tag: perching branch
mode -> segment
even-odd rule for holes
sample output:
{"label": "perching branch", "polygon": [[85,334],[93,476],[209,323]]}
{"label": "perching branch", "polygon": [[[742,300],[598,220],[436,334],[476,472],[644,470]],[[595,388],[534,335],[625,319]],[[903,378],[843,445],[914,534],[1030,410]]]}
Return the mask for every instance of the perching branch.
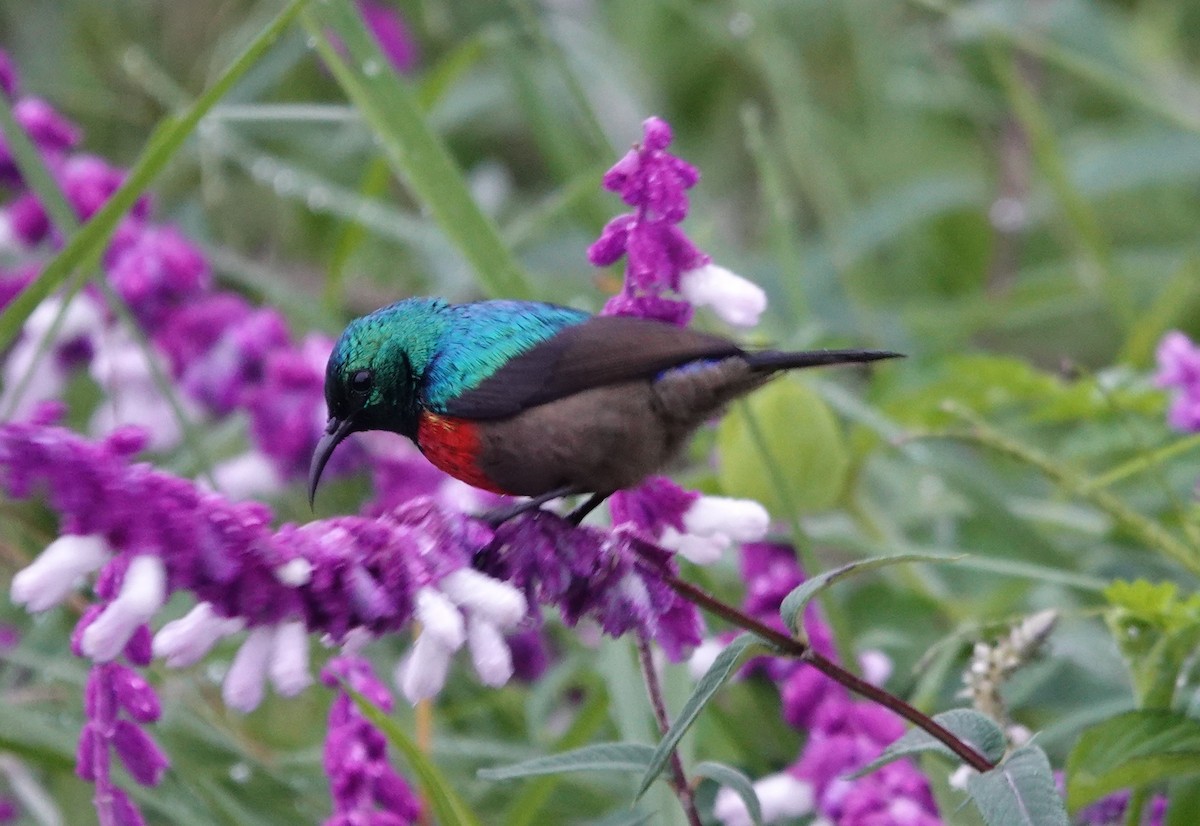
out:
{"label": "perching branch", "polygon": [[866,681],[814,650],[806,644],[768,626],[666,570],[660,570],[661,577],[681,596],[698,607],[758,636],[773,646],[779,654],[797,658],[808,663],[851,691],[891,710],[945,745],[966,763],[981,773],[991,770],[994,765],[968,745],[927,715],[896,696],[877,686]]}

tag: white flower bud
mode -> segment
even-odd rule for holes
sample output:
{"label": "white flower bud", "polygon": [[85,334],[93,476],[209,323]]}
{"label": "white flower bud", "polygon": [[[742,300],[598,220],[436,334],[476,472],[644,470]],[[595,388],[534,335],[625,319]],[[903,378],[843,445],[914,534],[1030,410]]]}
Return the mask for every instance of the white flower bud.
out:
{"label": "white flower bud", "polygon": [[99,569],[111,556],[112,550],[101,534],[87,535],[65,535],[55,540],[25,568],[14,576],[11,586],[11,600],[33,612],[43,611],[60,603],[77,587],[81,578]]}
{"label": "white flower bud", "polygon": [[468,622],[468,644],[474,666],[480,678],[485,685],[493,687],[501,686],[508,682],[513,673],[511,650],[496,626],[476,614],[472,614]]}
{"label": "white flower bud", "polygon": [[409,655],[397,669],[396,680],[404,696],[413,704],[437,694],[445,683],[454,649],[445,647],[430,633],[422,633],[416,641]]}
{"label": "white flower bud", "polygon": [[510,584],[493,578],[471,568],[461,568],[443,577],[439,584],[441,591],[455,604],[483,617],[505,629],[515,627],[526,614],[527,604],[524,595]]}
{"label": "white flower bud", "polygon": [[151,618],[163,605],[166,595],[166,568],[158,557],[142,555],[134,558],[130,563],[118,594],[84,631],[80,643],[83,653],[99,662],[106,662],[119,655],[136,629]]}
{"label": "white flower bud", "polygon": [[423,628],[421,637],[430,636],[438,641],[441,646],[452,652],[461,647],[465,640],[465,630],[463,616],[451,599],[441,592],[429,587],[423,587],[416,592],[415,613]]}
{"label": "white flower bud", "polygon": [[695,306],[710,306],[718,317],[730,325],[741,327],[751,327],[758,323],[759,318],[768,305],[765,292],[752,282],[722,267],[710,264],[682,273],[680,281],[680,294]]}
{"label": "white flower bud", "polygon": [[[797,818],[812,812],[815,804],[814,793],[811,784],[786,773],[778,773],[762,778],[753,784],[754,790],[759,799],[763,822],[770,823],[786,818]],[[750,826],[751,822],[748,812],[740,796],[728,788],[722,788],[718,793],[714,808],[714,815],[727,826]]]}
{"label": "white flower bud", "polygon": [[225,618],[218,615],[209,603],[204,602],[197,605],[183,617],[167,623],[155,634],[152,645],[153,654],[157,657],[164,659],[167,665],[174,668],[190,666],[205,656],[215,643],[224,637],[241,630],[245,623],[239,618]]}
{"label": "white flower bud", "polygon": [[249,713],[261,703],[265,692],[265,681],[274,639],[274,627],[260,626],[251,629],[238,651],[226,675],[222,688],[222,695],[225,705],[243,713]]}
{"label": "white flower bud", "polygon": [[301,621],[291,621],[280,624],[275,631],[269,667],[270,680],[276,691],[283,696],[295,696],[311,685],[313,680],[309,670],[309,654],[307,630]]}

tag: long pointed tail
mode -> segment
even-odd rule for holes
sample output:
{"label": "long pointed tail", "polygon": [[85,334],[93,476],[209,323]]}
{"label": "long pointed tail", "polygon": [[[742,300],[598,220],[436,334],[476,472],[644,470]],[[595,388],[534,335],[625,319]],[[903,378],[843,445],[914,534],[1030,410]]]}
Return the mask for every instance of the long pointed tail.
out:
{"label": "long pointed tail", "polygon": [[773,371],[804,368],[827,365],[851,363],[863,363],[901,357],[905,354],[889,351],[843,349],[841,350],[824,350],[789,352],[785,351],[759,351],[746,353],[745,358],[754,369],[766,371]]}

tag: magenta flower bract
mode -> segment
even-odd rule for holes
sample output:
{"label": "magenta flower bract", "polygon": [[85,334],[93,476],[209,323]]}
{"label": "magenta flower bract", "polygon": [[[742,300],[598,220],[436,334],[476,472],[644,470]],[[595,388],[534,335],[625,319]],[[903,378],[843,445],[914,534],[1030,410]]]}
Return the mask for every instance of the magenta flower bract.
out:
{"label": "magenta flower bract", "polygon": [[385,712],[393,708],[392,694],[378,678],[367,660],[355,655],[342,655],[329,661],[321,675],[323,683],[339,690],[329,712],[329,729],[324,752],[324,764],[329,777],[334,806],[332,816],[325,821],[325,826],[354,826],[361,823],[380,824],[407,824],[417,822],[421,815],[421,804],[404,780],[386,760],[387,741],[385,736],[364,717],[344,687],[349,687]]}
{"label": "magenta flower bract", "polygon": [[1167,421],[1175,429],[1187,432],[1200,432],[1200,349],[1182,332],[1170,331],[1161,339],[1156,352],[1158,371],[1155,376],[1157,386],[1173,389],[1173,395]]}

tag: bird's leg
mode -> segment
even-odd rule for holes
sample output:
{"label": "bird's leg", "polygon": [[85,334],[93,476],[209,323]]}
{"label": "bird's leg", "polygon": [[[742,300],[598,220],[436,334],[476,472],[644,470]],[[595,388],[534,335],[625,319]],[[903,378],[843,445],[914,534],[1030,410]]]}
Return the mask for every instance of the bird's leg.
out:
{"label": "bird's leg", "polygon": [[547,502],[558,498],[583,493],[577,486],[567,485],[539,495],[528,500],[511,505],[492,509],[481,514],[478,518],[489,523],[494,529],[505,522],[528,511],[536,509]]}
{"label": "bird's leg", "polygon": [[582,520],[611,495],[611,492],[605,493],[599,492],[595,492],[583,503],[575,508],[567,515],[566,520],[574,526],[578,526]]}

